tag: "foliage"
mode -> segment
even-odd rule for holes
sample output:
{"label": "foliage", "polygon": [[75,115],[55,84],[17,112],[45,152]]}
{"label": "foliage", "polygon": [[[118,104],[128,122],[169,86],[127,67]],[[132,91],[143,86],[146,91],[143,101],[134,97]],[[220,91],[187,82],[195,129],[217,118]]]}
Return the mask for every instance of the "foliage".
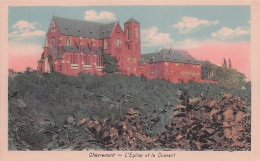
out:
{"label": "foliage", "polygon": [[[206,61],[202,63],[202,79],[210,79],[219,81],[222,86],[229,88],[237,88],[239,89],[244,88],[246,83],[245,78],[246,78],[244,74],[240,72],[235,69],[231,68],[226,68],[226,66],[224,65],[223,67],[213,64],[208,61]],[[231,60],[230,63],[231,67],[232,66],[231,64]],[[224,63],[225,64],[225,60]]]}
{"label": "foliage", "polygon": [[111,56],[111,54],[104,54],[100,57],[102,58],[103,65],[104,63],[104,69],[103,67],[102,72],[109,73],[117,73],[119,70],[119,68],[117,64],[117,60],[116,58]]}
{"label": "foliage", "polygon": [[232,68],[232,63],[230,58],[229,61],[229,68]]}
{"label": "foliage", "polygon": [[227,68],[227,63],[225,58],[223,58],[223,62],[222,66],[226,68]]}
{"label": "foliage", "polygon": [[9,126],[9,148],[13,150],[23,150],[27,149],[36,150],[48,149],[49,146],[58,146],[49,143],[56,134],[65,138],[64,143],[59,143],[59,146],[64,145],[68,146],[72,144],[71,138],[77,136],[72,136],[64,126],[64,122],[68,116],[74,116],[76,119],[87,118],[94,120],[99,119],[114,119],[121,120],[126,113],[131,108],[136,108],[147,121],[142,123],[146,136],[155,136],[165,130],[165,126],[170,122],[170,116],[174,106],[179,105],[178,96],[178,91],[186,90],[190,97],[199,97],[203,93],[210,98],[219,98],[225,93],[229,93],[240,97],[245,100],[249,107],[251,106],[251,83],[246,83],[245,90],[237,89],[228,89],[220,85],[205,83],[174,84],[160,79],[150,81],[141,77],[120,75],[109,75],[99,76],[82,73],[77,77],[68,76],[57,73],[47,73],[40,75],[35,72],[25,72],[9,78],[8,94]]}

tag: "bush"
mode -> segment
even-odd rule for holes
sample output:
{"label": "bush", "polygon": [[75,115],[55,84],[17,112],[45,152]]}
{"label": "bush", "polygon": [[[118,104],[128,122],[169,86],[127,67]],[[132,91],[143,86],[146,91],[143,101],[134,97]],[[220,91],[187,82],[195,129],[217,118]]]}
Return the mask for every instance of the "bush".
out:
{"label": "bush", "polygon": [[[25,127],[32,130],[28,131],[28,136],[32,137],[37,136],[34,132],[42,128],[46,128],[45,120],[50,120],[56,129],[62,129],[65,121],[68,116],[72,116],[78,119],[84,118],[103,119],[107,119],[112,118],[120,120],[125,115],[129,108],[137,108],[141,115],[146,117],[147,122],[142,123],[145,133],[150,136],[154,136],[165,130],[165,126],[169,123],[173,108],[180,103],[178,99],[178,91],[186,90],[190,97],[199,97],[203,93],[210,98],[219,98],[225,93],[229,93],[241,97],[251,106],[251,82],[245,85],[246,90],[236,89],[228,89],[220,85],[205,83],[196,83],[192,82],[188,84],[176,83],[170,83],[164,80],[158,79],[150,81],[136,76],[114,75],[108,74],[104,76],[99,76],[82,73],[77,77],[68,76],[57,73],[47,73],[42,76],[34,72],[26,72],[9,79],[8,93],[9,113],[9,140],[18,142],[25,141],[36,149],[44,147],[44,143],[37,144],[28,142],[25,137],[17,138],[17,133],[24,135],[25,131],[15,131],[13,127]],[[25,103],[26,107],[19,106],[19,101]],[[46,136],[42,134],[39,138],[45,138]],[[40,141],[36,139],[35,142]]]}

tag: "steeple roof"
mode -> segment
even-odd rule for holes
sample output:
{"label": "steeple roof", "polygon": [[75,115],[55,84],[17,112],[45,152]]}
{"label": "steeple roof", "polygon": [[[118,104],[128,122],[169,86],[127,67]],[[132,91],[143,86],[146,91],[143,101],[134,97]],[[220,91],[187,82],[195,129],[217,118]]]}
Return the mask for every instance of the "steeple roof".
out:
{"label": "steeple roof", "polygon": [[131,17],[127,22],[126,20],[125,24],[128,23],[138,23],[139,25],[139,22],[133,18]]}

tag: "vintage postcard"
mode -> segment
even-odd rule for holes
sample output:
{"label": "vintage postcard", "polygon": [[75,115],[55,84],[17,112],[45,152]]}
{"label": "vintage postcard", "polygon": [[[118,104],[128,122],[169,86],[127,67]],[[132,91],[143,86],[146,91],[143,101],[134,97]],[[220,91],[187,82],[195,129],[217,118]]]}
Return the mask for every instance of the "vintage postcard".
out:
{"label": "vintage postcard", "polygon": [[257,151],[259,150],[259,129],[257,129],[259,109],[259,84],[260,78],[259,33],[260,1],[228,2],[193,1],[189,2],[167,1],[161,3],[154,1],[127,2],[105,1],[100,2],[64,1],[12,1],[1,1],[1,62],[2,66],[1,73],[1,137],[0,160],[133,160],[245,160],[260,161]]}

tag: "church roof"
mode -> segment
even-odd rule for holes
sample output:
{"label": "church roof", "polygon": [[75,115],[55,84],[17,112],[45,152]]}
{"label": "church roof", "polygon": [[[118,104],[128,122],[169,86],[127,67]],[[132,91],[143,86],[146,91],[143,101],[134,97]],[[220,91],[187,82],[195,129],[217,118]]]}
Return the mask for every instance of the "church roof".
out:
{"label": "church roof", "polygon": [[162,49],[161,51],[157,52],[150,53],[141,55],[144,60],[152,62],[163,62],[161,61],[168,62],[185,63],[196,64],[200,64],[199,61],[198,61],[193,57],[186,51],[185,50],[167,49]]}
{"label": "church roof", "polygon": [[75,53],[79,53],[80,51],[76,48],[78,47],[72,46],[64,46],[62,47],[66,50],[64,51]]}
{"label": "church roof", "polygon": [[94,54],[100,56],[102,55],[102,53],[100,49],[99,48],[95,48],[97,49],[94,49]]}
{"label": "church roof", "polygon": [[117,22],[115,22],[104,24],[94,22],[77,20],[65,18],[58,17],[54,17],[54,20],[59,29],[62,34],[71,36],[84,37],[99,39],[110,37],[110,35],[114,27]]}
{"label": "church roof", "polygon": [[83,53],[87,54],[91,54],[91,50],[87,47],[86,47],[84,48],[83,49]]}
{"label": "church roof", "polygon": [[139,22],[133,18],[130,18],[129,20],[125,22],[125,24],[128,23],[138,23],[139,25]]}

